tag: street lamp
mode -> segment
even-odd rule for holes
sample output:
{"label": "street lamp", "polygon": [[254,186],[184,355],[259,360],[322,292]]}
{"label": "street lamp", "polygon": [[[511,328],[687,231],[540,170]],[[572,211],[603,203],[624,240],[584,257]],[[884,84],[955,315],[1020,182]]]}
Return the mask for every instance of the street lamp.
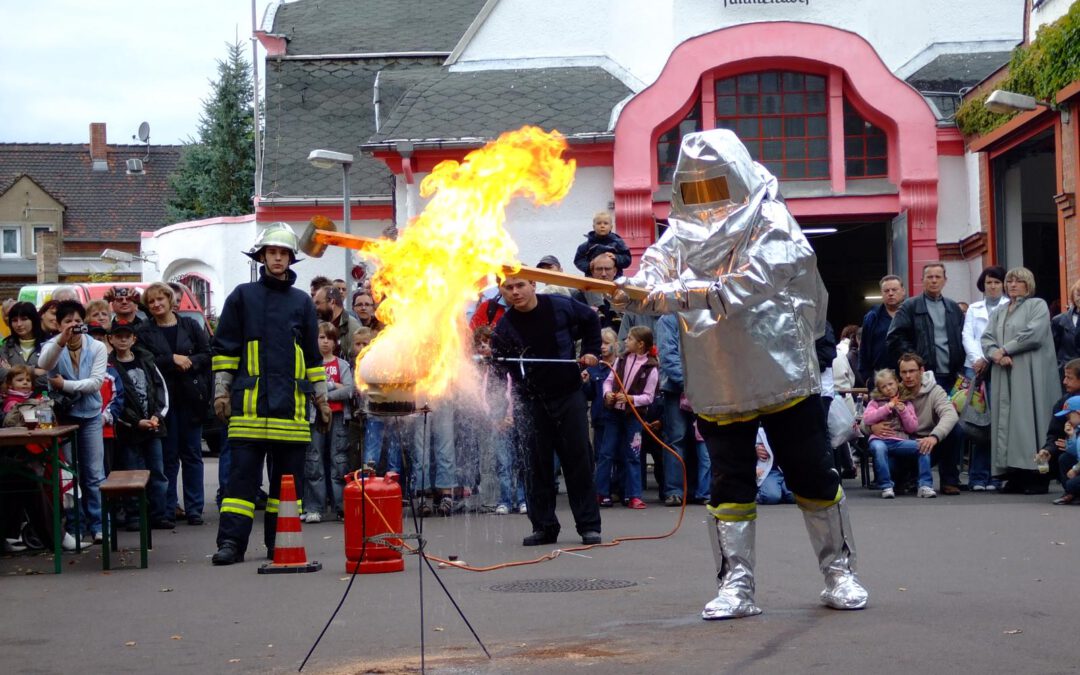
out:
{"label": "street lamp", "polygon": [[1049,102],[1040,100],[1035,97],[999,89],[992,92],[985,102],[985,107],[992,112],[1002,114],[1031,111],[1036,109],[1040,105],[1052,110],[1060,112],[1063,123],[1069,124],[1069,111]]}
{"label": "street lamp", "polygon": [[[351,154],[321,149],[315,149],[308,154],[308,161],[312,166],[322,169],[332,169],[339,165],[342,169],[343,193],[343,233],[350,234],[351,199],[349,173],[355,157]],[[352,267],[349,251],[345,251],[345,271],[344,278],[346,285],[346,297],[352,292],[353,284],[351,271]],[[347,306],[347,299],[342,299],[343,306]]]}
{"label": "street lamp", "polygon": [[153,265],[157,269],[156,253],[151,252],[146,254],[134,254],[114,249],[106,248],[101,252],[100,257],[103,260],[119,264],[129,264],[135,261],[147,262]]}

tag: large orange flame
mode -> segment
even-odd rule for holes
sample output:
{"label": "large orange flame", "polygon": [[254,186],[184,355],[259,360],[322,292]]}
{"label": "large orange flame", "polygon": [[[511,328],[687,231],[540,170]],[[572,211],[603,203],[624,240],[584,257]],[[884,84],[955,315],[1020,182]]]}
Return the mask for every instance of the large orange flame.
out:
{"label": "large orange flame", "polygon": [[420,184],[421,197],[432,197],[420,215],[402,229],[397,240],[383,240],[364,250],[377,259],[378,268],[372,279],[372,291],[380,303],[377,316],[386,326],[360,356],[355,378],[362,389],[371,384],[415,384],[415,389],[433,400],[445,393],[466,361],[465,306],[475,300],[479,281],[501,275],[504,265],[517,260],[517,247],[503,226],[507,204],[516,196],[526,196],[538,205],[550,205],[564,199],[572,184],[577,163],[562,158],[567,146],[563,135],[528,126],[501,135],[498,139],[466,155],[463,162],[443,161]]}

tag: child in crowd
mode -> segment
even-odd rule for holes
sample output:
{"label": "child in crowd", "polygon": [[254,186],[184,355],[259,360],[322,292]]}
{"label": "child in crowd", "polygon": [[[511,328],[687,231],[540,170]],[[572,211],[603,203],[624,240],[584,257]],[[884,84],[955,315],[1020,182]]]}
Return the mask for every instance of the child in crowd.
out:
{"label": "child in crowd", "polygon": [[339,519],[343,518],[344,511],[342,497],[348,458],[348,433],[344,422],[350,415],[347,409],[354,390],[352,371],[347,361],[337,357],[339,332],[331,322],[319,322],[318,346],[323,359],[323,365],[326,375],[327,397],[331,412],[331,419],[327,428],[321,429],[315,426],[305,459],[304,507],[304,521],[308,523],[320,523],[327,505],[328,484],[333,506]]}
{"label": "child in crowd", "polygon": [[604,433],[596,468],[596,486],[599,503],[604,506],[610,505],[611,477],[611,466],[613,458],[617,452],[622,454],[626,467],[623,496],[625,504],[632,509],[645,509],[646,505],[642,499],[641,451],[642,425],[632,409],[638,409],[640,415],[653,401],[658,387],[658,363],[649,355],[653,346],[653,332],[645,325],[631,328],[625,341],[625,355],[617,359],[603,385],[604,403],[613,413],[611,423]]}
{"label": "child in crowd", "polygon": [[631,253],[625,241],[617,234],[613,232],[613,223],[611,214],[605,211],[600,211],[593,217],[593,229],[585,235],[587,240],[578,247],[574,261],[575,266],[584,274],[589,275],[589,263],[598,255],[605,252],[610,253],[614,256],[617,270],[616,276],[621,276],[623,271],[631,264]]}
{"label": "child in crowd", "polygon": [[759,426],[755,447],[758,460],[757,471],[758,492],[756,498],[756,502],[763,505],[790,504],[795,503],[794,495],[787,487],[782,470],[775,463],[764,429]]}
{"label": "child in crowd", "polygon": [[601,332],[601,356],[600,363],[585,370],[582,374],[586,397],[590,402],[590,420],[593,433],[592,444],[595,462],[600,447],[603,441],[603,436],[614,414],[604,404],[603,385],[615,363],[619,351],[617,332],[610,328],[603,328]]}
{"label": "child in crowd", "polygon": [[895,497],[894,483],[891,479],[889,460],[890,455],[915,455],[918,460],[918,496],[922,498],[935,498],[937,493],[932,489],[931,455],[921,453],[917,443],[909,437],[918,430],[918,418],[908,391],[901,387],[896,373],[891,369],[881,369],[875,375],[875,388],[871,395],[871,400],[864,412],[863,423],[867,426],[885,422],[893,432],[887,437],[870,435],[870,447],[878,484],[882,489],[881,498],[891,499]]}
{"label": "child in crowd", "polygon": [[1057,505],[1080,504],[1080,442],[1077,437],[1080,432],[1080,397],[1075,395],[1066,400],[1062,410],[1056,413],[1055,417],[1067,419],[1066,425],[1067,438],[1065,450],[1058,459],[1062,470],[1062,481],[1065,491],[1063,495],[1052,502]]}
{"label": "child in crowd", "polygon": [[[121,458],[117,458],[115,454],[115,421],[123,411],[123,386],[116,368],[111,363],[107,365],[100,392],[102,400],[102,422],[104,449],[104,464],[106,476],[114,469],[124,469]],[[88,325],[88,334],[111,351],[111,347],[107,339],[108,332],[107,323],[102,324],[92,320]],[[107,304],[100,300],[106,308]]]}
{"label": "child in crowd", "polygon": [[2,408],[3,412],[3,427],[20,426],[26,426],[22,412],[22,409],[36,405],[37,400],[33,398],[33,370],[28,365],[15,365],[10,368],[5,376]]}
{"label": "child in crowd", "polygon": [[1065,431],[1066,419],[1056,415],[1063,410],[1069,398],[1080,394],[1080,359],[1072,359],[1065,364],[1062,383],[1064,391],[1063,396],[1055,403],[1051,412],[1045,441],[1039,454],[1041,459],[1048,462],[1051,474],[1058,477],[1063,486],[1066,481],[1066,472],[1071,465],[1063,455],[1066,450],[1066,443],[1071,434]]}
{"label": "child in crowd", "polygon": [[[505,515],[513,511],[523,514],[527,513],[527,506],[525,497],[524,464],[514,425],[514,406],[510,375],[492,367],[490,361],[483,361],[481,367],[481,402],[485,421],[490,427],[489,437],[494,444],[495,471],[498,485],[498,500],[494,513],[498,515]],[[491,356],[491,339],[493,332],[489,326],[481,325],[474,330],[474,348],[477,355],[485,358]],[[487,455],[481,450],[481,457]],[[481,445],[486,441],[481,437]]]}
{"label": "child in crowd", "polygon": [[[130,324],[114,322],[109,333],[109,341],[114,349],[108,363],[113,367],[125,394],[120,415],[114,420],[117,463],[128,469],[148,469],[150,473],[148,496],[151,527],[155,529],[175,529],[174,513],[166,513],[166,496],[168,485],[164,472],[162,440],[166,434],[164,420],[169,408],[168,391],[163,377],[149,355],[132,351],[137,340]],[[135,499],[131,498],[125,502],[126,529],[138,532],[139,524],[135,517],[138,512]]]}
{"label": "child in crowd", "polygon": [[[349,472],[362,468],[362,441],[364,433],[365,420],[363,394],[359,388],[354,386],[353,394],[350,400],[349,431],[348,463],[347,467]],[[352,334],[354,361],[364,349],[366,349],[375,335],[375,331],[365,326],[362,326]],[[355,385],[355,376],[353,380]]]}

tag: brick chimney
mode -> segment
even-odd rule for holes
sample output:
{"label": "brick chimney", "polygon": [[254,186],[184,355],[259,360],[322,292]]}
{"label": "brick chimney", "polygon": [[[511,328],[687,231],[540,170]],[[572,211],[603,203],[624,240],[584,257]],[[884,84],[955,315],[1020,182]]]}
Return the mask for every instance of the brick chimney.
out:
{"label": "brick chimney", "polygon": [[94,171],[108,171],[107,152],[106,123],[90,123],[90,155],[92,162],[92,167]]}

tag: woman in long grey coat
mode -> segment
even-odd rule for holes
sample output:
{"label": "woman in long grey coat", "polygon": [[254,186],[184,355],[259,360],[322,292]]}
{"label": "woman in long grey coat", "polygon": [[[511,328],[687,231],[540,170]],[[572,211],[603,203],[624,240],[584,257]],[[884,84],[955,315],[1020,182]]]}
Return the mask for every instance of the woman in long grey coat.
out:
{"label": "woman in long grey coat", "polygon": [[992,363],[990,392],[992,465],[994,476],[1005,475],[1010,479],[1002,491],[1044,495],[1048,490],[1049,474],[1040,475],[1036,470],[1034,456],[1045,436],[1053,406],[1062,393],[1057,374],[1056,354],[1051,331],[1049,308],[1042,299],[1033,296],[1036,283],[1030,270],[1019,266],[1007,272],[1005,284],[1010,303],[993,311],[981,340],[983,352]]}

